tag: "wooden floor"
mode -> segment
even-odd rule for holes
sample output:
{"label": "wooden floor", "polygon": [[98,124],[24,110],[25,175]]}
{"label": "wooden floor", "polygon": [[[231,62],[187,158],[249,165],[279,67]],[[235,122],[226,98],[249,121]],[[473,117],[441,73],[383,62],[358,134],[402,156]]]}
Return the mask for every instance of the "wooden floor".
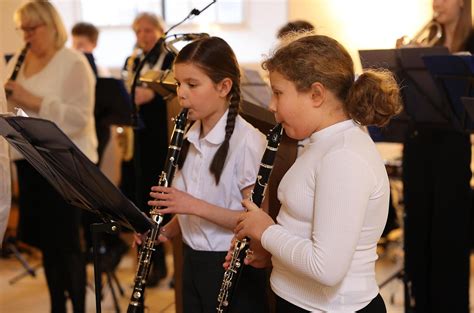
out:
{"label": "wooden floor", "polygon": [[[36,269],[36,277],[26,276],[11,285],[9,281],[24,270],[22,266],[13,256],[6,259],[0,258],[0,312],[17,313],[49,313],[49,299],[42,268]],[[175,313],[174,298],[174,290],[168,286],[172,276],[171,271],[167,278],[161,281],[158,287],[148,289],[146,301],[150,313]],[[403,253],[400,245],[396,241],[391,243],[385,251],[380,250],[380,258],[377,262],[376,267],[377,279],[379,284],[398,271],[402,267]],[[117,277],[124,290],[124,295],[119,297],[120,312],[125,312],[128,305],[134,275],[136,268],[134,251],[130,251],[122,260],[117,271]],[[387,305],[388,313],[403,313],[403,285],[400,279],[394,279],[380,290]],[[106,287],[102,304],[102,312],[107,313],[117,312],[115,308],[110,289]],[[95,312],[95,297],[92,288],[87,287],[87,312]],[[39,264],[38,255],[25,256],[31,265]],[[91,286],[93,285],[93,277],[92,266],[88,265],[88,279]],[[168,253],[167,258],[168,268],[172,270],[172,254]],[[474,288],[471,288],[471,303],[474,303]],[[474,284],[474,277],[471,277],[471,285]],[[471,258],[471,264],[474,264],[474,258]],[[167,252],[170,252],[171,247],[167,247]],[[470,272],[474,273],[474,267]]]}
{"label": "wooden floor", "polygon": [[[43,271],[41,267],[36,271],[36,277],[26,276],[16,282],[12,285],[9,281],[25,270],[19,261],[12,257],[6,259],[0,259],[0,312],[5,313],[36,313],[49,312],[49,298]],[[169,287],[170,280],[173,274],[171,270],[168,274],[167,278],[161,281],[157,287],[147,289],[147,298],[146,302],[149,309],[148,312],[175,313],[174,298],[174,290]],[[132,284],[136,268],[136,253],[134,249],[130,249],[128,254],[123,258],[116,272],[116,276],[124,291],[124,295],[120,296],[117,286],[113,284],[118,297],[118,303],[120,307],[120,312],[126,312],[133,284]],[[92,265],[88,265],[87,271],[89,285],[86,292],[86,302],[87,312],[96,312],[95,301],[95,295],[91,286],[93,286],[93,269]],[[101,308],[103,313],[108,313],[117,312],[114,305],[112,294],[108,285],[104,289],[104,297]],[[29,263],[33,266],[39,264],[38,254],[37,255],[26,256]],[[168,269],[172,268],[172,255],[168,253],[167,257]],[[72,312],[71,308],[68,312]]]}

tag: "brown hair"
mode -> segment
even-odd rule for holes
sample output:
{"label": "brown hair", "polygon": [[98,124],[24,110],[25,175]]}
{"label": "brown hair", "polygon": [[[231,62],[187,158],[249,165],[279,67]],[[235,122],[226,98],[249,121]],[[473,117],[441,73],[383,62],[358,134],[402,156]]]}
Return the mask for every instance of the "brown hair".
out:
{"label": "brown hair", "polygon": [[98,36],[99,36],[99,32],[98,30],[93,24],[85,22],[80,22],[76,24],[73,27],[71,32],[73,36],[84,36],[88,38],[90,42],[94,43],[92,44],[97,44]]}
{"label": "brown hair", "polygon": [[354,66],[350,55],[340,43],[330,37],[310,33],[284,38],[283,44],[268,58],[263,62],[262,67],[270,72],[276,71],[295,84],[296,88],[299,92],[304,92],[309,90],[314,82],[318,82],[331,91],[336,97],[342,101],[344,110],[353,120],[362,125],[373,125],[382,126],[388,123],[391,117],[401,111],[401,102],[398,85],[392,74],[385,70],[371,70],[364,72],[355,82]]}
{"label": "brown hair", "polygon": [[454,34],[451,50],[451,52],[456,52],[464,50],[465,48],[466,41],[470,34],[472,29],[471,3],[471,0],[463,0],[463,4],[458,22],[455,29]]}
{"label": "brown hair", "polygon": [[58,12],[50,2],[45,0],[40,0],[36,1],[31,1],[24,4],[14,12],[14,20],[18,26],[23,22],[28,21],[38,25],[43,24],[52,29],[55,33],[55,37],[54,44],[56,49],[61,49],[64,45],[67,39],[67,32],[63,22]]}
{"label": "brown hair", "polygon": [[277,38],[282,38],[291,33],[294,32],[313,31],[315,28],[311,23],[303,20],[297,20],[295,21],[289,22],[283,26],[279,29],[277,34]]}
{"label": "brown hair", "polygon": [[[231,47],[222,39],[218,37],[208,37],[194,41],[187,45],[180,51],[173,64],[190,63],[198,67],[216,84],[227,78],[231,79],[232,85],[228,98],[230,103],[225,130],[225,139],[214,155],[210,168],[210,172],[215,176],[216,184],[218,184],[226,159],[229,147],[229,141],[235,128],[235,121],[239,111],[241,101],[240,80],[240,69],[235,55]],[[189,146],[189,142],[185,141],[179,162],[180,168],[184,163]]]}

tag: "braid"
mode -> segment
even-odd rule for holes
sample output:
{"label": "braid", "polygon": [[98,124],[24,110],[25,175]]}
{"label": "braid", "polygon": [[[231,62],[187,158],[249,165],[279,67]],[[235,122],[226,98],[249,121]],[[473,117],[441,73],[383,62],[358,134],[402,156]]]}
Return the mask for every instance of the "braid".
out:
{"label": "braid", "polygon": [[235,127],[235,121],[239,111],[241,99],[240,88],[237,84],[233,84],[229,110],[226,123],[225,132],[226,132],[224,141],[218,149],[215,154],[210,166],[210,171],[215,177],[216,181],[216,185],[219,184],[220,178],[225,162],[228,153],[229,147],[229,142]]}
{"label": "braid", "polygon": [[180,154],[178,158],[177,165],[178,163],[178,169],[182,169],[188,153],[190,145],[190,143],[186,137],[183,142],[183,144],[181,148]]}

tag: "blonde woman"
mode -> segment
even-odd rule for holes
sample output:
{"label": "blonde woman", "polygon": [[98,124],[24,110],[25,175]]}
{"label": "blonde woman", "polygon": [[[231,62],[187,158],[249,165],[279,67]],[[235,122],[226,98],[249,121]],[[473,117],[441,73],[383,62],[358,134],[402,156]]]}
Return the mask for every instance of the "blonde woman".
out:
{"label": "blonde woman", "polygon": [[[97,142],[94,123],[94,76],[84,56],[79,53],[64,47],[67,37],[66,30],[56,9],[48,1],[36,1],[24,4],[15,12],[14,19],[19,28],[23,33],[24,42],[30,45],[22,67],[18,74],[16,81],[8,81],[4,87],[12,92],[8,99],[10,105],[22,108],[29,116],[47,119],[56,123],[92,162],[97,162]],[[72,301],[74,312],[84,312],[85,292],[85,265],[80,244],[80,210],[68,204],[36,170],[18,155],[14,155],[18,172],[20,197],[19,202],[20,215],[19,226],[19,236],[22,241],[37,247],[42,251],[44,268],[50,296],[52,312],[66,312],[66,293]],[[17,59],[18,55],[8,63],[7,74],[9,78]]]}

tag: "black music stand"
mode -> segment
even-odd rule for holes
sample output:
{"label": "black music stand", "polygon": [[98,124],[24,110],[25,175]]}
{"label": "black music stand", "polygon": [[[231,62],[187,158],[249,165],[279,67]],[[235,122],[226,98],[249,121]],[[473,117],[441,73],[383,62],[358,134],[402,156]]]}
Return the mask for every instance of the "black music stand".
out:
{"label": "black music stand", "polygon": [[461,131],[474,132],[474,119],[468,113],[465,106],[467,103],[467,109],[471,109],[468,99],[463,104],[462,97],[474,97],[474,57],[467,55],[442,55],[438,56],[425,56],[422,58],[445,100],[448,104],[455,119],[453,121],[455,127]]}
{"label": "black music stand", "polygon": [[153,227],[153,222],[120,192],[102,173],[97,166],[90,161],[53,122],[42,119],[16,116],[0,115],[0,134],[17,150],[22,154],[25,158],[64,198],[68,203],[97,214],[105,223],[93,225],[94,251],[94,272],[96,288],[96,312],[101,313],[100,290],[101,281],[100,276],[101,272],[98,257],[98,251],[97,232],[117,233],[123,227],[142,233]]}
{"label": "black music stand", "polygon": [[[460,130],[461,126],[443,92],[439,87],[438,82],[433,78],[424,61],[424,57],[439,56],[450,56],[447,47],[433,47],[431,48],[408,48],[381,50],[363,50],[359,51],[362,65],[364,69],[375,68],[384,68],[393,72],[401,88],[401,93],[404,104],[404,108],[400,115],[391,120],[388,126],[384,128],[371,127],[369,131],[375,141],[382,141],[403,143],[415,123],[442,129],[453,129]],[[405,307],[405,312],[413,312],[410,282],[405,272],[405,264],[401,269],[382,282],[379,287],[381,288],[397,277],[402,279],[404,287]],[[403,217],[406,225],[406,212]],[[405,230],[403,246],[405,246]],[[404,265],[406,261],[404,256]]]}

